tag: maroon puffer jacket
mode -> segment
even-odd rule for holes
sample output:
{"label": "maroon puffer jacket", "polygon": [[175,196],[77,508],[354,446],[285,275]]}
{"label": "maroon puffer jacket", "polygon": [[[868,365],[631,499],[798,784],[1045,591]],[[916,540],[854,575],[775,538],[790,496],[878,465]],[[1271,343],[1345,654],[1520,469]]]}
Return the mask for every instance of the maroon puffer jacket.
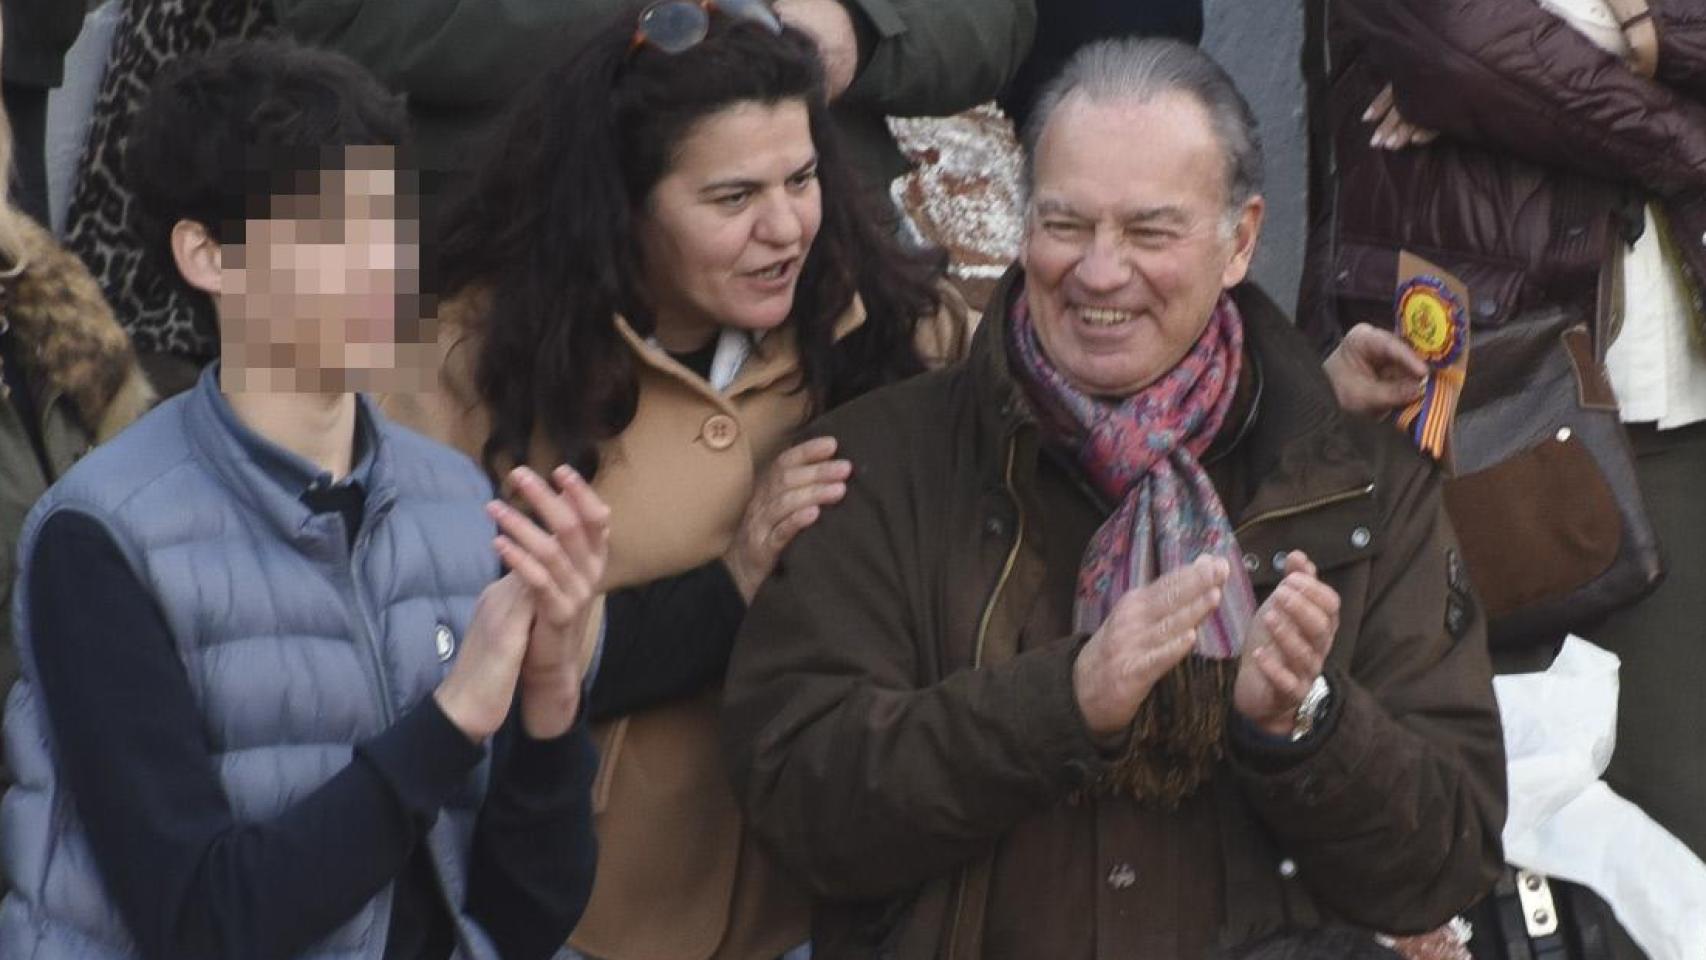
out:
{"label": "maroon puffer jacket", "polygon": [[[1299,322],[1324,345],[1357,322],[1390,323],[1397,250],[1407,248],[1458,274],[1470,287],[1476,326],[1497,326],[1537,306],[1565,306],[1585,321],[1605,318],[1611,287],[1601,279],[1647,200],[1662,200],[1670,231],[1700,289],[1706,284],[1706,0],[1650,0],[1661,42],[1659,77],[1646,80],[1530,0],[1312,0],[1324,56],[1313,65],[1316,192]],[[1363,112],[1386,83],[1392,83],[1404,119],[1442,132],[1434,145],[1391,152],[1368,146],[1374,127],[1360,120]]]}

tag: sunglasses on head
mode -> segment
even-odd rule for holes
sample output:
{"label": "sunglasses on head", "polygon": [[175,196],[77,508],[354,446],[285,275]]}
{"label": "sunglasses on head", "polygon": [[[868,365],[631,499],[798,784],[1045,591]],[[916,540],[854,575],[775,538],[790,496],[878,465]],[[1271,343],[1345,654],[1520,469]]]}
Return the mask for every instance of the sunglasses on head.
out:
{"label": "sunglasses on head", "polygon": [[782,34],[783,25],[766,0],[659,0],[642,10],[630,50],[630,56],[642,47],[649,45],[671,55],[682,53],[703,41],[708,36],[711,11],[759,24],[774,34]]}

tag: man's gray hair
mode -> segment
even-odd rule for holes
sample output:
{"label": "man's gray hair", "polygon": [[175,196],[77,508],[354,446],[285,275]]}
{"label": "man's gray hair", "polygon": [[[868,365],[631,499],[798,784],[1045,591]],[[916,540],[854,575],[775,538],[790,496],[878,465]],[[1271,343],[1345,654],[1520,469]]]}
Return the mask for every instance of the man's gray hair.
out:
{"label": "man's gray hair", "polygon": [[1229,216],[1234,218],[1247,201],[1261,192],[1264,166],[1263,152],[1253,111],[1221,66],[1197,48],[1174,40],[1155,38],[1126,38],[1100,41],[1082,48],[1040,93],[1022,134],[1024,153],[1024,190],[1029,197],[1035,184],[1035,158],[1042,133],[1058,108],[1075,93],[1100,103],[1125,100],[1146,103],[1170,92],[1192,96],[1204,109],[1227,159]]}

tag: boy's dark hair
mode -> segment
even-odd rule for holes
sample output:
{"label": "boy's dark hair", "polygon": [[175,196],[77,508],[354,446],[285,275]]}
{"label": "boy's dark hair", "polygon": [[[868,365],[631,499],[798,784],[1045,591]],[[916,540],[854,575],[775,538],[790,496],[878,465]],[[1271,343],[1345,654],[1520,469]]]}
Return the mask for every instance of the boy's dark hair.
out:
{"label": "boy's dark hair", "polygon": [[[320,173],[344,168],[344,151],[355,146],[402,146],[408,122],[402,98],[391,93],[359,65],[341,55],[273,39],[226,42],[204,54],[182,58],[162,69],[134,120],[125,148],[125,169],[134,194],[136,222],[143,245],[167,276],[180,279],[170,249],[172,228],[180,220],[199,222],[220,243],[241,243],[244,219],[270,217],[273,197],[317,195]],[[204,295],[192,300],[211,317],[211,304]]]}

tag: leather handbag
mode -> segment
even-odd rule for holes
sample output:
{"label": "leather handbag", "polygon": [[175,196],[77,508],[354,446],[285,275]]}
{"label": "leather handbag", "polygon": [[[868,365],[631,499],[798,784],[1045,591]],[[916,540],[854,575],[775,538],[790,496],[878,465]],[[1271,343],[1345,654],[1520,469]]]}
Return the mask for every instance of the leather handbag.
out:
{"label": "leather handbag", "polygon": [[1525,312],[1502,325],[1473,331],[1469,368],[1451,440],[1451,476],[1444,489],[1446,507],[1460,541],[1464,561],[1486,613],[1491,644],[1501,646],[1552,640],[1649,595],[1664,576],[1660,545],[1643,503],[1631,449],[1592,330],[1560,307]]}
{"label": "leather handbag", "polygon": [[[1635,477],[1634,457],[1602,359],[1610,332],[1598,330],[1588,310],[1555,305],[1522,309],[1525,274],[1519,265],[1501,259],[1421,247],[1415,252],[1462,280],[1471,297],[1468,370],[1449,441],[1444,496],[1466,567],[1486,615],[1490,645],[1509,648],[1556,641],[1649,594],[1663,578],[1662,554]],[[1344,240],[1334,246],[1330,312],[1343,330],[1361,321],[1390,328],[1400,249],[1393,246]]]}
{"label": "leather handbag", "polygon": [[1616,960],[1611,931],[1615,922],[1605,904],[1583,887],[1507,866],[1493,892],[1467,914],[1474,933],[1468,947],[1474,960]]}

